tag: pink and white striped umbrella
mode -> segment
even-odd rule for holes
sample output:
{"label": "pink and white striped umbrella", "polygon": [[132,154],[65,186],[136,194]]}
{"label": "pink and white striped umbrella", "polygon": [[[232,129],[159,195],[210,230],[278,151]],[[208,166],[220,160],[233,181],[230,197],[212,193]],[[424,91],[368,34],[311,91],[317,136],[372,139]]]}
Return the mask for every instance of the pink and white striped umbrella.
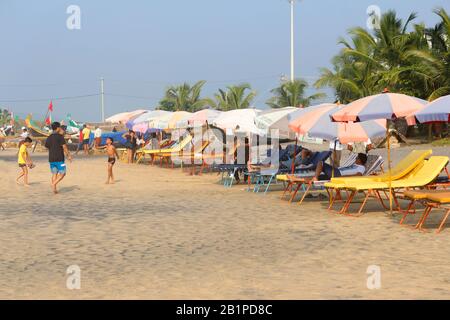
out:
{"label": "pink and white striped umbrella", "polygon": [[294,112],[289,115],[289,128],[296,133],[303,135],[307,134],[311,137],[324,139],[330,141],[337,139],[344,144],[352,142],[365,142],[372,138],[384,137],[386,130],[386,120],[382,119],[358,123],[348,122],[350,123],[338,122],[333,122],[330,116],[339,110],[346,107],[334,104],[323,104],[321,105],[304,108]]}
{"label": "pink and white striped umbrella", "polygon": [[385,119],[389,120],[408,116],[423,109],[427,105],[427,101],[414,97],[402,94],[392,93],[384,93],[376,95],[370,96],[355,101],[342,108],[332,115],[333,121],[346,122],[359,122],[378,119]]}

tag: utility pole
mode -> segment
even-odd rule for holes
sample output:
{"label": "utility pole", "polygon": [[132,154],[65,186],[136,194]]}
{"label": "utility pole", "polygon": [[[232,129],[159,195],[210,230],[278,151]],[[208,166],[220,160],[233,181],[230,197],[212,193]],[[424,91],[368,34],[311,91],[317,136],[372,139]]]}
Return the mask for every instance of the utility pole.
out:
{"label": "utility pole", "polygon": [[105,116],[104,99],[104,79],[103,77],[99,80],[101,80],[101,111],[102,123],[105,122]]}
{"label": "utility pole", "polygon": [[294,53],[294,24],[295,0],[288,0],[290,1],[291,9],[291,76],[290,74],[291,81],[292,83],[295,79],[295,70],[294,64],[295,66]]}

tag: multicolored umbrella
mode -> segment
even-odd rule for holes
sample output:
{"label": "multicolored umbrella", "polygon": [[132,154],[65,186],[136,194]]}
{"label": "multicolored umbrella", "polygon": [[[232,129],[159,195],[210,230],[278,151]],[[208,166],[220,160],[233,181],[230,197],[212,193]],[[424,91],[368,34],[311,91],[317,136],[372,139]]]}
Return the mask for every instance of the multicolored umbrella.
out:
{"label": "multicolored umbrella", "polygon": [[407,118],[409,124],[411,125],[416,123],[416,121],[420,123],[446,122],[450,122],[450,94],[437,99],[430,103],[420,111],[416,112],[411,116]]}
{"label": "multicolored umbrella", "polygon": [[127,122],[127,127],[133,129],[134,131],[138,131],[143,132],[147,131],[149,128],[148,124],[152,119],[156,119],[162,116],[167,114],[171,114],[171,112],[162,110],[153,110],[155,111],[150,111],[142,114],[134,118]]}
{"label": "multicolored umbrella", "polygon": [[[408,96],[403,94],[391,93],[388,92],[363,98],[353,102],[332,115],[333,120],[338,121],[353,121],[357,122],[378,119],[394,120],[399,118],[406,117],[421,110],[427,105],[427,101],[414,97]],[[387,123],[386,136],[387,157],[389,178],[389,185],[390,211],[392,215],[392,201],[393,197],[392,192],[390,175],[391,171],[390,135],[389,126]]]}
{"label": "multicolored umbrella", "polygon": [[386,119],[375,120],[359,123],[353,123],[333,122],[330,116],[345,107],[335,104],[324,104],[316,106],[310,107],[299,110],[289,115],[289,128],[293,131],[301,135],[307,135],[311,137],[324,139],[330,141],[337,139],[344,144],[352,142],[366,142],[370,139],[385,136],[386,130]]}
{"label": "multicolored umbrella", "polygon": [[125,112],[114,115],[110,117],[105,120],[106,122],[115,123],[121,123],[126,124],[132,117],[148,112],[148,110],[137,110],[135,111],[129,112]]}
{"label": "multicolored umbrella", "polygon": [[222,111],[211,109],[204,109],[194,113],[188,120],[187,122],[188,126],[194,127],[198,127],[203,126],[207,124],[212,124],[217,117],[222,113]]}
{"label": "multicolored umbrella", "polygon": [[171,113],[163,114],[159,117],[150,120],[149,123],[149,128],[159,129],[163,130],[174,129],[179,128],[178,123],[191,116],[193,114],[185,111],[178,111]]}
{"label": "multicolored umbrella", "polygon": [[376,95],[370,96],[355,101],[342,108],[334,114],[332,115],[333,121],[346,122],[358,122],[379,119],[387,119],[389,120],[408,116],[423,109],[427,105],[427,101],[418,98],[396,93],[384,93]]}
{"label": "multicolored umbrella", "polygon": [[174,113],[173,113],[172,117],[169,122],[168,124],[168,128],[171,129],[175,129],[179,128],[186,127],[185,125],[190,117],[192,117],[192,113],[191,112],[183,111],[178,111]]}
{"label": "multicolored umbrella", "polygon": [[285,107],[287,108],[273,109],[263,112],[255,118],[255,124],[262,132],[266,132],[269,136],[271,130],[278,130],[279,138],[286,139],[295,139],[295,134],[289,130],[288,125],[289,119],[289,115],[297,111],[299,108],[291,107]]}

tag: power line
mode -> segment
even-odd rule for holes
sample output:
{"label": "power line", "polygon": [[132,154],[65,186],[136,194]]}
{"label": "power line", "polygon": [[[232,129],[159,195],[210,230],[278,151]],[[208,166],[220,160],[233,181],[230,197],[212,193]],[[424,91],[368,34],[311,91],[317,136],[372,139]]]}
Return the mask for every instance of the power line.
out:
{"label": "power line", "polygon": [[0,100],[0,102],[5,103],[16,103],[35,102],[47,102],[51,100],[55,101],[66,100],[70,100],[84,98],[98,96],[100,96],[100,94],[87,94],[85,95],[74,96],[58,97],[45,98],[29,99],[18,99],[4,100]]}
{"label": "power line", "polygon": [[[206,81],[207,84],[216,83],[227,83],[238,82],[249,81],[253,80],[266,79],[279,78],[281,74],[269,74],[271,75],[266,75],[251,77],[236,79],[199,79]],[[147,80],[124,80],[104,79],[109,82],[116,83],[138,83],[145,84],[166,85],[170,85],[175,83],[188,82],[185,80],[169,81]]]}
{"label": "power line", "polygon": [[[4,84],[0,83],[0,87],[48,87],[63,86],[67,86],[84,85],[89,82],[94,83],[94,80],[89,80],[87,81],[82,82],[64,83],[52,83],[32,84]],[[98,80],[95,80],[95,82],[98,82]]]}
{"label": "power line", "polygon": [[131,95],[119,94],[115,94],[105,93],[105,96],[120,97],[130,98],[137,99],[151,100],[152,99],[159,99],[162,97],[151,97],[137,96]]}

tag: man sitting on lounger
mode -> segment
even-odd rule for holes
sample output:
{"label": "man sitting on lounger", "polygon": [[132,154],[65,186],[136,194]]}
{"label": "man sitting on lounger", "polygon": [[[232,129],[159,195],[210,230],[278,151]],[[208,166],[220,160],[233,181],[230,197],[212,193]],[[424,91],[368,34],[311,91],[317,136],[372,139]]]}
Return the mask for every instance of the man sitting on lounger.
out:
{"label": "man sitting on lounger", "polygon": [[[356,160],[354,164],[350,166],[342,168],[334,168],[330,165],[323,162],[319,162],[316,169],[316,174],[312,181],[318,181],[320,177],[322,180],[331,180],[332,177],[353,176],[360,176],[364,175],[366,169],[365,165],[367,161],[367,155],[363,153],[359,153]],[[332,174],[334,169],[334,175]]]}

